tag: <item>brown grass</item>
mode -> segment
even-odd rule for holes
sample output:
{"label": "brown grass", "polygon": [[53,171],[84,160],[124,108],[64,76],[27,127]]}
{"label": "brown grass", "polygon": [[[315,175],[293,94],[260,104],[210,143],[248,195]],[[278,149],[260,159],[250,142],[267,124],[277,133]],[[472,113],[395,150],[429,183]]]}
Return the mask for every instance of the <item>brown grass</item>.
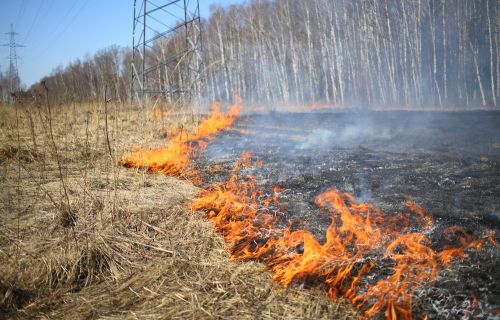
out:
{"label": "brown grass", "polygon": [[52,138],[48,121],[49,114],[46,102],[21,106],[0,106],[0,318],[122,319],[191,318],[240,318],[278,319],[354,318],[356,314],[344,302],[331,302],[320,289],[282,288],[273,282],[262,264],[231,261],[226,250],[227,246],[201,214],[193,214],[186,208],[198,190],[189,182],[120,167],[117,163],[122,154],[134,146],[161,145],[167,128],[192,126],[197,119],[191,114],[154,120],[151,108],[140,110],[130,106],[108,103],[108,124],[109,146],[106,136],[104,105],[79,105],[51,106]]}

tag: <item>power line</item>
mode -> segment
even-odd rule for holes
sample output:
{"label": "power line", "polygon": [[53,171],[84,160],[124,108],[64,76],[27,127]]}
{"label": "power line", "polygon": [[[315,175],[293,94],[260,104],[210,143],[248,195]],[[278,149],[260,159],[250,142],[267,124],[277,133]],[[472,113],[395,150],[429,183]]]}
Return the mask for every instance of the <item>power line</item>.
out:
{"label": "power line", "polygon": [[24,14],[26,6],[26,0],[23,0],[15,22],[16,28],[19,24],[20,26],[20,22]]}
{"label": "power line", "polygon": [[32,22],[24,39],[24,41],[26,41],[31,33],[32,30],[37,20],[40,13],[41,9],[45,2],[46,1],[42,0],[38,8],[35,16]]}
{"label": "power line", "polygon": [[[84,5],[80,6],[76,12],[68,22],[65,26],[40,53],[39,56],[42,55],[57,42],[60,38],[69,28],[75,21],[86,6],[89,1],[90,0],[86,0],[83,4]],[[67,13],[66,15],[61,21],[58,26],[55,30],[56,30],[69,15],[75,6],[73,6]]]}
{"label": "power line", "polygon": [[[56,35],[62,33],[61,28],[63,24],[69,16],[72,11],[76,8],[78,3],[77,1],[73,1],[69,9],[61,18],[57,18],[57,24],[52,28],[50,32],[46,33],[46,36],[45,36],[35,43],[35,45],[31,48],[32,52],[45,52],[55,41],[53,40],[48,43],[49,39],[54,39]],[[46,47],[42,47],[43,44]]]}

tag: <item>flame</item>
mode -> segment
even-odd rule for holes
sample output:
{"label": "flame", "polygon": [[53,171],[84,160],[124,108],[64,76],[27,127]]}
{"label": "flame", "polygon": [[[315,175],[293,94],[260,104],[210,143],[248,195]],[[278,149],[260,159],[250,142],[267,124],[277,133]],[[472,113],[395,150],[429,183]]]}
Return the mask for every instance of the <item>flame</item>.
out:
{"label": "flame", "polygon": [[487,235],[486,237],[490,244],[497,248],[500,248],[500,244],[495,240],[495,236],[496,230],[489,230],[487,231]]}
{"label": "flame", "polygon": [[241,101],[237,98],[237,102],[231,106],[227,113],[223,113],[220,109],[220,103],[214,103],[212,107],[212,111],[208,117],[208,118],[201,122],[195,130],[195,131],[187,136],[187,141],[196,141],[201,139],[205,139],[212,140],[214,135],[220,131],[226,129],[232,125],[238,116],[241,111],[241,107],[240,105]]}
{"label": "flame", "polygon": [[474,294],[473,293],[470,307],[470,310],[472,310],[476,308],[477,308],[478,304],[478,300],[476,295]]}
{"label": "flame", "polygon": [[[433,218],[419,206],[410,201],[406,202],[407,211],[391,215],[387,214],[372,204],[359,202],[351,195],[333,188],[327,190],[316,197],[314,203],[330,214],[331,222],[325,233],[326,239],[322,244],[315,236],[305,229],[293,230],[291,226],[279,227],[284,223],[268,210],[272,204],[277,204],[280,187],[274,187],[271,197],[263,198],[264,192],[257,187],[254,177],[240,177],[238,172],[251,164],[251,154],[245,153],[235,166],[228,181],[214,185],[200,192],[197,199],[192,203],[192,210],[205,212],[208,218],[231,245],[230,250],[233,258],[259,260],[265,262],[274,274],[274,279],[285,286],[295,283],[322,283],[331,298],[342,296],[348,299],[368,317],[384,314],[387,319],[412,319],[412,293],[418,286],[432,284],[442,268],[448,267],[454,259],[465,257],[468,249],[480,250],[484,241],[475,239],[464,230],[457,227],[448,228],[445,233],[450,240],[458,240],[460,246],[450,246],[438,251],[432,249],[430,241],[425,234],[433,227]],[[384,274],[390,274],[386,278],[378,279],[380,272],[374,272],[380,261],[387,270]]]}
{"label": "flame", "polygon": [[[201,191],[190,207],[195,211],[202,211],[230,245],[230,253],[234,259],[250,259],[265,262],[274,275],[274,279],[287,287],[295,283],[322,284],[330,297],[334,299],[340,296],[347,298],[367,317],[377,317],[383,315],[388,319],[412,319],[412,294],[417,287],[431,284],[436,278],[440,270],[449,266],[456,259],[463,259],[469,250],[480,250],[486,241],[474,239],[470,233],[458,227],[447,228],[444,233],[447,241],[461,245],[446,246],[440,251],[435,250],[426,234],[432,230],[434,223],[432,216],[421,207],[411,201],[405,203],[408,210],[391,215],[384,212],[372,204],[359,202],[351,195],[334,188],[326,190],[314,199],[314,204],[329,214],[331,221],[325,233],[325,241],[321,242],[310,232],[289,223],[281,212],[275,212],[284,206],[278,202],[283,189],[275,185],[270,195],[259,188],[252,176],[240,176],[240,172],[252,165],[252,154],[244,153],[236,163],[228,180],[211,186]],[[193,168],[191,159],[197,152],[202,151],[218,132],[232,125],[240,113],[240,98],[236,97],[236,102],[227,113],[220,112],[220,104],[215,103],[209,116],[198,125],[192,132],[176,131],[164,146],[151,149],[138,149],[122,158],[121,163],[128,167],[146,168],[150,171],[176,176],[183,176],[196,182],[199,177]],[[498,246],[492,231],[485,237],[493,245]],[[257,165],[260,169],[263,165],[261,160],[257,160]]]}
{"label": "flame", "polygon": [[338,105],[320,104],[313,104],[311,105],[310,105],[308,110],[306,111],[312,112],[320,110],[344,110],[350,108],[346,105]]}
{"label": "flame", "polygon": [[159,107],[155,107],[154,109],[153,107],[153,118],[158,121],[171,115],[169,111],[161,111],[163,110]]}
{"label": "flame", "polygon": [[214,103],[211,112],[208,117],[200,122],[193,132],[185,132],[182,130],[175,132],[165,145],[155,148],[150,149],[144,148],[138,148],[131,153],[123,156],[121,160],[121,164],[126,167],[145,168],[149,171],[169,175],[186,177],[194,181],[198,180],[196,171],[191,166],[190,158],[195,155],[197,151],[204,150],[207,143],[211,141],[218,132],[226,129],[232,125],[237,118],[241,110],[241,99],[236,97],[236,102],[232,105],[226,113],[222,112],[219,103]]}

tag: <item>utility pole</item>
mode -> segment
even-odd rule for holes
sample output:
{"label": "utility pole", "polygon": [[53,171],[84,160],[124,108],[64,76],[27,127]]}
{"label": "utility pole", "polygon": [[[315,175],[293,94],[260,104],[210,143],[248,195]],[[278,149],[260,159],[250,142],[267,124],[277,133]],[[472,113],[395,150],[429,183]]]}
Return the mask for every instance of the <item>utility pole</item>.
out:
{"label": "utility pole", "polygon": [[11,24],[10,32],[4,33],[10,36],[10,41],[8,44],[4,44],[1,46],[10,47],[8,79],[9,79],[9,103],[13,103],[13,98],[12,94],[18,91],[20,85],[20,81],[18,73],[17,59],[19,58],[16,53],[16,47],[25,47],[22,45],[16,44],[15,39],[15,35],[19,35],[14,30],[13,24]]}
{"label": "utility pole", "polygon": [[134,11],[132,43],[132,64],[130,96],[131,100],[137,100],[142,107],[147,100],[162,98],[169,102],[185,104],[190,102],[199,97],[201,91],[202,73],[202,49],[201,22],[199,6],[199,0],[155,0],[153,4],[150,0],[134,0]]}

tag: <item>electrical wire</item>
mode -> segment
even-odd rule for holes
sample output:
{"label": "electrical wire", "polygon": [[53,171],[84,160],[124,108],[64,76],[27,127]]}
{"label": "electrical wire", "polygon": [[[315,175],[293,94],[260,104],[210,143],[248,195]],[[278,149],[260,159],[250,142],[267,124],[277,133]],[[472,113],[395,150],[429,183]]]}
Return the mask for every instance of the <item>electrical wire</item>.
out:
{"label": "electrical wire", "polygon": [[78,10],[74,16],[73,16],[62,30],[51,43],[44,51],[44,52],[48,50],[53,44],[59,40],[62,35],[68,30],[71,25],[75,22],[82,11],[86,6],[88,4],[89,0],[86,0],[83,4]]}
{"label": "electrical wire", "polygon": [[17,29],[17,27],[20,23],[25,11],[26,5],[26,0],[23,0],[19,11],[14,25]]}
{"label": "electrical wire", "polygon": [[45,0],[42,0],[39,5],[35,16],[31,24],[25,37],[24,38],[25,43],[31,33],[32,30],[38,18],[42,8],[45,2]]}
{"label": "electrical wire", "polygon": [[[66,32],[68,27],[72,24],[83,8],[89,2],[86,0],[83,4],[77,11],[75,15],[70,19],[65,28],[61,28],[75,8],[79,1],[74,1],[72,6],[70,8],[65,14],[62,19],[60,19],[58,24],[53,28],[49,36],[48,36],[43,39],[46,46],[41,49],[39,55],[38,53],[37,58],[41,57],[45,52],[53,46],[62,35]],[[47,43],[47,39],[52,39],[52,40]],[[38,48],[38,43],[37,46]]]}

